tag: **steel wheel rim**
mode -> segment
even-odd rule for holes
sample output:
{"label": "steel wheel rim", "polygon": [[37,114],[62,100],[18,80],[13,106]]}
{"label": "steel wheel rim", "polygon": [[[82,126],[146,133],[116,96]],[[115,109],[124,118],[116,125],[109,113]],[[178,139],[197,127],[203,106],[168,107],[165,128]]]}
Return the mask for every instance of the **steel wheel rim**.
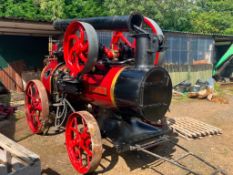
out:
{"label": "steel wheel rim", "polygon": [[94,171],[98,165],[100,161],[102,154],[102,146],[100,132],[97,123],[94,118],[91,114],[85,111],[79,111],[81,112],[76,112],[70,115],[67,123],[66,130],[66,146],[69,157],[72,164],[75,169],[80,173],[85,174]]}
{"label": "steel wheel rim", "polygon": [[47,120],[48,112],[49,114],[48,107],[48,99],[46,91],[42,83],[38,80],[31,80],[33,81],[29,81],[26,88],[25,102],[26,116],[29,127],[33,133],[40,133],[43,131],[43,127],[45,123]]}

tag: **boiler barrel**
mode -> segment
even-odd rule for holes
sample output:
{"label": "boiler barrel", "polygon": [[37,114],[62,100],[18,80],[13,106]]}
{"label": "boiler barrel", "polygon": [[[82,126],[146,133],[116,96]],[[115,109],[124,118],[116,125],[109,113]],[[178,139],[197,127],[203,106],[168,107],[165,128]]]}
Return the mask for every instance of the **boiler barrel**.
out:
{"label": "boiler barrel", "polygon": [[163,118],[168,109],[169,108],[172,96],[172,85],[170,77],[168,73],[164,68],[160,67],[156,67],[149,69],[139,69],[131,67],[124,69],[119,76],[116,82],[115,87],[114,94],[116,105],[118,109],[123,116],[136,116],[141,117],[149,121],[157,121]]}
{"label": "boiler barrel", "polygon": [[134,25],[141,27],[141,26],[143,22],[143,17],[141,14],[137,13],[134,13],[128,16],[116,16],[98,17],[87,18],[75,19],[68,19],[58,20],[54,21],[53,25],[56,30],[64,31],[71,21],[76,20],[83,22],[89,23],[90,24],[97,30],[109,30],[126,31],[130,31],[134,30]]}
{"label": "boiler barrel", "polygon": [[104,76],[88,74],[84,75],[83,80],[85,89],[82,95],[82,99],[89,102],[95,105],[100,106],[107,108],[115,108],[123,116],[128,117],[130,116],[143,118],[149,121],[157,121],[162,118],[163,118],[168,109],[169,108],[172,96],[172,85],[170,77],[168,73],[165,69],[161,67],[157,67],[140,69],[133,67],[118,67],[118,66],[110,69],[108,73]]}

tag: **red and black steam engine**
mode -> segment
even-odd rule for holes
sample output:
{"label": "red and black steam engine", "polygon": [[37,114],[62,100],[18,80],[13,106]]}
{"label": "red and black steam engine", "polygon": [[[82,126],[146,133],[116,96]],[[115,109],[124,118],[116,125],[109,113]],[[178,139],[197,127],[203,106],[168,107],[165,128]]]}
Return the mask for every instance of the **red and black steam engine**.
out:
{"label": "red and black steam engine", "polygon": [[[59,20],[54,22],[54,28],[64,32],[64,37],[57,42],[53,43],[50,55],[46,60],[45,66],[41,75],[41,80],[32,80],[27,83],[26,92],[26,114],[28,123],[30,128],[33,133],[45,133],[52,126],[58,128],[65,128],[66,144],[68,154],[73,167],[79,172],[84,174],[95,170],[101,160],[102,152],[102,146],[101,137],[107,137],[111,139],[118,152],[129,151],[131,145],[153,139],[162,134],[161,124],[168,109],[171,101],[172,93],[172,84],[168,72],[163,68],[158,65],[159,61],[159,52],[163,49],[164,37],[162,32],[158,25],[152,20],[137,13],[126,16],[101,17],[67,20]],[[98,38],[97,30],[105,30],[112,31],[112,37],[109,45],[100,42]],[[128,33],[127,38],[124,32]]]}

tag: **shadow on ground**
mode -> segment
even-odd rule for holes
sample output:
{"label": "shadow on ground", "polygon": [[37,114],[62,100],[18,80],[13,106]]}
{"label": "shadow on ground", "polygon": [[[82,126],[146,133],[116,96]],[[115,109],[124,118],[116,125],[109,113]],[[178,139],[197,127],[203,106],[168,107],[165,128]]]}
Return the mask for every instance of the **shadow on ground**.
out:
{"label": "shadow on ground", "polygon": [[42,169],[41,175],[61,175],[59,173],[54,170],[50,168],[48,168],[43,170]]}
{"label": "shadow on ground", "polygon": [[[96,175],[99,174],[103,174],[109,171],[114,168],[117,164],[120,156],[121,157],[122,157],[130,169],[130,171],[132,171],[136,169],[144,169],[149,168],[156,172],[157,173],[162,175],[164,174],[155,168],[164,162],[161,161],[161,160],[145,153],[140,151],[131,151],[120,154],[117,153],[114,147],[104,144],[103,147],[104,151],[102,157],[101,163],[100,163],[99,167],[95,173],[91,173]],[[178,141],[177,135],[173,134],[169,134],[170,137],[172,142],[168,142],[162,143],[161,144],[150,149],[149,148],[150,151],[159,155],[167,158],[171,158],[173,153],[177,150],[175,150],[175,145]]]}

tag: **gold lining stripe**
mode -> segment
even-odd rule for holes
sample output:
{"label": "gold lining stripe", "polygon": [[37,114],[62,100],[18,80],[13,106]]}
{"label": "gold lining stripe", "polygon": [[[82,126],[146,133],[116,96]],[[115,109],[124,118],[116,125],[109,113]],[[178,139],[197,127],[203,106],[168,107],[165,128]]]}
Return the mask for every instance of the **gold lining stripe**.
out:
{"label": "gold lining stripe", "polygon": [[112,81],[110,92],[110,95],[112,103],[114,107],[118,107],[116,105],[114,93],[115,89],[115,85],[118,78],[120,74],[126,67],[121,68],[118,72],[117,72]]}

